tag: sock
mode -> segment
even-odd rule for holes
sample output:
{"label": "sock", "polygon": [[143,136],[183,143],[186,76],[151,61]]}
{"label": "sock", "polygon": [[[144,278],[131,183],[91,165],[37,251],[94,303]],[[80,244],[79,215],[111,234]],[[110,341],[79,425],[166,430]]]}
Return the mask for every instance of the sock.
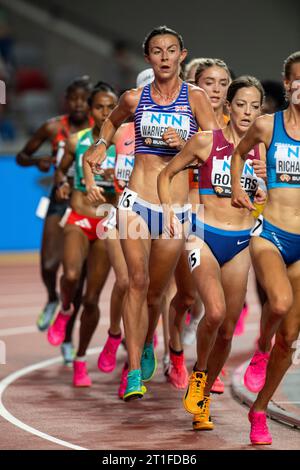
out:
{"label": "sock", "polygon": [[78,357],[80,356],[76,356],[76,357],[75,361],[78,362],[86,362],[86,357],[85,355],[83,356]]}
{"label": "sock", "polygon": [[120,339],[121,337],[121,332],[118,334],[113,334],[109,331],[111,330],[108,330],[108,334],[111,338]]}
{"label": "sock", "polygon": [[68,315],[71,316],[73,312],[72,304],[70,302],[70,304],[69,308],[65,309],[64,308],[62,305],[62,312],[64,315]]}
{"label": "sock", "polygon": [[179,356],[183,355],[184,350],[183,352],[183,350],[177,351],[175,350],[169,345],[170,352],[175,355]]}
{"label": "sock", "polygon": [[193,372],[204,372],[206,375],[208,372],[208,370],[207,369],[203,370],[201,370],[197,369],[197,362],[196,362],[193,368]]}

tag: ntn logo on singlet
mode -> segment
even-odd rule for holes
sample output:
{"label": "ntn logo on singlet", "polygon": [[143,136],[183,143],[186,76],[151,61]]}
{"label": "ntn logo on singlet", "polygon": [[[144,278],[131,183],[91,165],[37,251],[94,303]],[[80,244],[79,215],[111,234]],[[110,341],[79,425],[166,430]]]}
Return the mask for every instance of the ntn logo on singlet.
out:
{"label": "ntn logo on singlet", "polygon": [[[219,196],[228,197],[231,195],[231,181],[230,168],[231,160],[232,156],[225,156],[221,159],[216,158],[218,157],[213,157],[212,165],[211,182],[213,187],[215,191]],[[258,180],[253,168],[251,159],[247,159],[245,162],[241,179],[241,183],[244,190],[252,194],[256,192],[258,184]]]}
{"label": "ntn logo on singlet", "polygon": [[276,163],[276,181],[278,182],[292,184],[300,184],[300,145],[295,145],[283,143],[275,143],[276,150],[274,156]]}
{"label": "ntn logo on singlet", "polygon": [[129,155],[118,154],[115,169],[115,175],[116,179],[125,181],[129,181],[134,165],[134,161],[135,159],[134,155]]}
{"label": "ntn logo on singlet", "polygon": [[[148,112],[143,112],[140,125],[140,130],[142,138],[144,139],[146,144],[151,145],[162,145],[166,146],[168,144],[162,140],[162,136],[170,126],[174,129],[182,139],[187,140],[190,132],[190,119],[188,115],[184,115],[176,113],[154,112],[146,111]],[[150,139],[147,142],[146,139]]]}

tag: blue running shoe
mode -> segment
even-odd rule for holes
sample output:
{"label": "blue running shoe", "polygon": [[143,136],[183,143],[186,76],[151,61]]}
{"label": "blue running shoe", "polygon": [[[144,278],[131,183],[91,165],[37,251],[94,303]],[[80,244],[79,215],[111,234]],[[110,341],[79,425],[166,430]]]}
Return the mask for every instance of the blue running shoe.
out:
{"label": "blue running shoe", "polygon": [[63,357],[64,363],[64,364],[68,366],[72,365],[73,362],[75,357],[75,351],[71,342],[63,342],[61,346],[61,352]]}
{"label": "blue running shoe", "polygon": [[40,331],[44,331],[48,329],[55,315],[57,308],[59,304],[59,300],[47,303],[45,307],[40,314],[37,321],[37,326]]}
{"label": "blue running shoe", "polygon": [[127,386],[123,397],[124,401],[128,401],[130,400],[142,398],[143,396],[146,392],[146,388],[143,384],[141,378],[141,370],[139,369],[134,369],[129,372],[127,378]]}
{"label": "blue running shoe", "polygon": [[155,355],[153,342],[151,343],[145,343],[142,355],[141,362],[141,366],[142,380],[145,381],[150,381],[154,375],[155,372],[157,367],[157,360]]}

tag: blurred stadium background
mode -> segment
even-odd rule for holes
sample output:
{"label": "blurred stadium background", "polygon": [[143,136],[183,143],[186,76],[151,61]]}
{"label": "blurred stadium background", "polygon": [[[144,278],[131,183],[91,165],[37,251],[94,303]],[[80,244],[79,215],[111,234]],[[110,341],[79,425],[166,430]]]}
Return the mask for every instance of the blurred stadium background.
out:
{"label": "blurred stadium background", "polygon": [[201,1],[165,1],[153,0],[146,2],[136,0],[103,2],[98,0],[0,0],[0,79],[6,83],[6,104],[0,104],[0,189],[1,209],[0,252],[39,249],[43,221],[35,217],[35,210],[41,196],[48,194],[51,183],[51,175],[42,174],[35,167],[23,168],[16,166],[14,155],[21,149],[29,135],[48,118],[64,112],[64,88],[76,76],[87,74],[95,81],[102,80],[108,81],[120,91],[134,86],[137,73],[146,67],[143,58],[141,45],[146,33],[155,26],[166,24],[182,34],[189,53],[188,60],[197,57],[218,57],[225,60],[236,76],[247,73],[257,76],[261,80],[281,80],[282,61],[292,52],[300,49],[300,2],[296,0],[266,0],[262,2],[257,0]]}

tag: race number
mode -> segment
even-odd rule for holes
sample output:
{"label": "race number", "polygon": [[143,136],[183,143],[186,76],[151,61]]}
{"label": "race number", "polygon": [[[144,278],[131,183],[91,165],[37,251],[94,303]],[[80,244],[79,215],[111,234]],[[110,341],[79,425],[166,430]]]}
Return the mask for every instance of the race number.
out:
{"label": "race number", "polygon": [[188,258],[190,270],[191,272],[197,267],[200,265],[200,249],[198,248],[190,252]]}
{"label": "race number", "polygon": [[135,192],[127,188],[123,191],[123,192],[118,205],[118,208],[122,210],[132,210],[135,201],[136,201],[138,194]]}

